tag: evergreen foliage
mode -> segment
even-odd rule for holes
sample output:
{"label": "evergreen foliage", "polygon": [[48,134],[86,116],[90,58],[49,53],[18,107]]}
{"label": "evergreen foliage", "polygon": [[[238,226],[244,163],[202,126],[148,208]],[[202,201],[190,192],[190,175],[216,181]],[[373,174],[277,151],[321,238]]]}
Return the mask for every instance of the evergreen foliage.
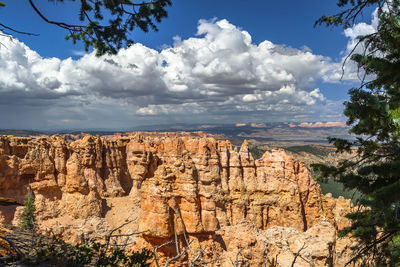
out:
{"label": "evergreen foliage", "polygon": [[[86,51],[91,47],[95,47],[97,55],[102,55],[106,53],[116,54],[123,45],[129,46],[133,44],[133,40],[129,37],[129,33],[136,28],[138,28],[147,33],[151,27],[152,30],[158,31],[156,24],[160,22],[163,18],[167,17],[166,7],[172,4],[171,0],[142,1],[122,0],[97,0],[93,1],[81,0],[79,17],[80,21],[88,23],[83,26],[66,25],[67,27],[57,22],[52,24],[68,29],[70,33],[64,38],[73,40],[74,45],[78,40],[83,42]],[[112,16],[111,20],[107,18],[108,23],[104,24],[105,16],[109,12]],[[55,0],[58,2],[64,2],[64,0]]]}
{"label": "evergreen foliage", "polygon": [[146,249],[139,251],[126,251],[126,244],[114,245],[100,240],[100,242],[90,239],[86,239],[81,244],[75,245],[68,244],[60,238],[55,236],[44,235],[30,231],[23,230],[18,228],[7,234],[6,238],[0,237],[4,241],[10,243],[6,250],[7,257],[0,257],[0,266],[46,266],[69,267],[100,266],[98,267],[125,266],[140,266],[145,267],[150,266],[153,255],[151,251]]}
{"label": "evergreen foliage", "polygon": [[85,244],[73,245],[65,243],[61,238],[53,237],[51,241],[44,239],[39,239],[39,241],[34,249],[34,255],[26,260],[24,261],[29,264],[48,264],[52,266],[64,266],[68,267],[91,266],[107,267],[112,266],[122,266],[126,267],[133,266],[140,266],[145,267],[150,266],[149,260],[152,258],[152,252],[146,249],[142,249],[142,251],[128,253],[124,248],[116,247],[110,247],[103,243],[93,242],[89,242]]}
{"label": "evergreen foliage", "polygon": [[260,159],[262,157],[266,150],[264,149],[260,149],[260,148],[256,146],[253,146],[249,148],[250,152],[255,160]]}
{"label": "evergreen foliage", "polygon": [[35,230],[36,225],[35,210],[36,212],[35,203],[35,197],[32,191],[29,188],[26,200],[24,202],[24,208],[23,212],[21,216],[22,217],[21,224],[21,228],[25,230]]}
{"label": "evergreen foliage", "polygon": [[352,261],[362,263],[363,266],[400,266],[400,152],[400,127],[399,122],[400,116],[400,0],[385,1],[381,0],[340,0],[338,5],[342,7],[350,4],[350,8],[334,16],[324,16],[316,22],[320,24],[351,26],[365,7],[376,5],[378,9],[379,23],[376,33],[358,37],[359,41],[358,45],[363,47],[363,52],[350,54],[351,60],[357,63],[360,71],[365,73],[366,77],[373,77],[366,81],[362,79],[360,87],[349,90],[350,100],[345,103],[345,109],[344,114],[348,117],[347,124],[353,127],[349,131],[358,137],[355,141],[331,138],[330,142],[336,146],[338,152],[357,150],[357,158],[340,162],[338,167],[327,166],[319,164],[314,165],[314,169],[320,172],[319,178],[325,180],[330,176],[342,183],[348,189],[357,189],[362,195],[359,201],[359,208],[346,216],[352,221],[351,226],[341,230],[341,235],[351,234],[359,239],[359,243],[355,248],[355,255]]}
{"label": "evergreen foliage", "polygon": [[[51,20],[36,5],[34,0],[27,0],[33,9],[45,22],[60,27],[68,32],[64,39],[70,40],[75,44],[78,41],[83,43],[86,51],[91,47],[95,48],[97,56],[103,55],[107,53],[112,54],[116,54],[121,47],[132,45],[134,41],[130,36],[134,29],[139,29],[147,33],[151,29],[158,32],[157,22],[158,24],[168,15],[166,8],[172,5],[172,0],[149,0],[145,1],[125,0],[72,0],[68,1],[60,0],[47,0],[51,2],[64,3],[66,6],[71,4],[67,2],[79,2],[79,9],[78,16],[80,23],[76,24],[72,24],[68,22]],[[32,35],[37,35],[32,33],[22,32],[4,24],[0,23],[0,34],[11,32]],[[4,2],[0,1],[0,6],[5,6]]]}

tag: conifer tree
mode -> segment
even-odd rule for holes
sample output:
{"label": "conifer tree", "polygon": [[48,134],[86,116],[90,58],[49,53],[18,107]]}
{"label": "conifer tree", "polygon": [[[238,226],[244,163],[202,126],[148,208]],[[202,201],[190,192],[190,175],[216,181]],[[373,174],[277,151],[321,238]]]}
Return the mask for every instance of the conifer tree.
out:
{"label": "conifer tree", "polygon": [[[76,23],[60,20],[53,20],[49,18],[51,14],[44,13],[37,4],[43,1],[27,0],[32,9],[44,22],[58,27],[65,30],[68,34],[64,38],[68,40],[72,40],[73,43],[82,42],[87,52],[91,47],[95,48],[97,57],[107,53],[111,54],[115,54],[123,47],[127,47],[133,44],[134,40],[131,38],[131,34],[136,28],[146,32],[150,30],[158,31],[157,24],[169,15],[165,9],[173,4],[171,0],[144,0],[140,1],[132,0],[72,0],[68,1],[60,0],[47,0],[51,2],[61,3],[65,5],[65,9],[70,9],[74,4],[70,2],[76,2],[79,6],[77,13],[80,22]],[[0,35],[14,33],[33,35],[38,35],[33,33],[23,32],[14,28],[10,25],[4,25],[0,19]],[[0,7],[7,5],[6,1],[0,1]]]}
{"label": "conifer tree", "polygon": [[21,224],[21,228],[25,229],[26,230],[34,230],[36,226],[36,222],[35,213],[36,210],[35,205],[35,197],[31,189],[29,187],[26,200],[24,202],[24,208],[23,212],[21,216],[22,217]]}
{"label": "conifer tree", "polygon": [[358,238],[359,242],[355,248],[355,253],[352,261],[361,263],[365,266],[399,266],[400,262],[400,121],[400,0],[385,1],[381,0],[340,0],[338,6],[343,7],[350,5],[348,9],[334,16],[323,16],[316,24],[352,26],[365,7],[374,6],[378,7],[379,24],[376,32],[368,35],[360,36],[358,45],[362,47],[363,53],[351,53],[349,58],[358,64],[360,72],[364,72],[368,80],[362,80],[360,87],[349,89],[349,99],[345,104],[345,109],[344,113],[347,118],[347,123],[351,128],[350,133],[356,135],[356,140],[346,140],[333,138],[329,139],[336,147],[338,152],[355,151],[357,155],[353,160],[343,161],[337,166],[314,165],[314,169],[320,172],[319,178],[325,179],[332,177],[343,184],[348,189],[356,189],[362,193],[358,203],[358,209],[346,216],[353,221],[351,225],[341,231],[341,235],[350,234]]}

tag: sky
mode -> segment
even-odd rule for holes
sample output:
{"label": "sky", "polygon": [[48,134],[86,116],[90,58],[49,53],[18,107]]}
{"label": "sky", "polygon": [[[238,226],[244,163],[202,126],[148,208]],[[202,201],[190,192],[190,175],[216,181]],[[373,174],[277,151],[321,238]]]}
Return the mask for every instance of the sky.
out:
{"label": "sky", "polygon": [[[135,41],[133,46],[119,50],[118,55],[98,57],[91,51],[85,52],[81,44],[74,45],[63,39],[67,32],[53,25],[45,23],[33,10],[25,0],[6,1],[6,7],[0,8],[0,23],[22,31],[36,33],[40,36],[30,36],[12,33],[12,38],[0,35],[0,129],[30,129],[45,130],[68,129],[95,129],[130,130],[140,125],[172,124],[177,123],[203,123],[207,124],[285,122],[346,122],[342,112],[348,89],[359,84],[355,66],[350,63],[345,66],[345,74],[342,78],[342,60],[354,45],[357,35],[373,32],[377,22],[372,15],[372,10],[368,10],[352,28],[345,30],[341,28],[314,27],[314,23],[321,15],[338,13],[335,0],[278,1],[262,0],[243,1],[235,0],[177,0],[167,9],[169,16],[159,24],[159,31],[146,33],[136,30],[130,34]],[[69,1],[61,3],[38,0],[37,5],[43,13],[53,20],[72,22],[78,22],[77,3]]]}

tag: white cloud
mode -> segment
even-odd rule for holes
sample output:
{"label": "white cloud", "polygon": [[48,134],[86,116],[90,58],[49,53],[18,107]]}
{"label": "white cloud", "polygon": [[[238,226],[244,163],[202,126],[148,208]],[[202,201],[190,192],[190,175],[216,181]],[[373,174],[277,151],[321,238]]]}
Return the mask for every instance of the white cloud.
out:
{"label": "white cloud", "polygon": [[[343,78],[346,80],[360,81],[360,79],[365,79],[367,80],[373,78],[373,76],[363,77],[364,73],[361,68],[360,70],[356,63],[348,58],[349,53],[358,54],[363,54],[365,50],[364,44],[359,42],[359,37],[363,36],[377,32],[379,22],[378,7],[372,12],[370,24],[364,22],[356,23],[351,27],[344,30],[344,34],[349,40],[347,44],[346,51],[344,51],[345,57],[343,57],[342,62],[346,61],[344,66],[344,73]],[[386,3],[382,10],[387,10],[387,6]]]}
{"label": "white cloud", "polygon": [[[377,31],[379,21],[378,12],[378,8],[376,8],[372,14],[372,17],[371,24],[366,24],[368,23],[362,22],[358,23],[349,28],[345,29],[344,33],[346,37],[350,39],[347,46],[347,52],[349,52],[353,50],[358,41],[358,37],[361,36],[371,34]],[[359,48],[362,49],[362,47]],[[362,51],[361,49],[360,52]]]}
{"label": "white cloud", "polygon": [[87,54],[87,52],[83,50],[71,50],[71,54],[75,56],[81,57]]}
{"label": "white cloud", "polygon": [[[16,39],[0,37],[0,42],[6,45],[8,49],[0,48],[0,108],[6,109],[12,105],[14,109],[29,110],[34,106],[39,114],[54,124],[58,117],[60,122],[73,122],[75,118],[65,118],[62,111],[78,114],[85,114],[84,121],[97,119],[99,114],[103,114],[103,120],[109,119],[102,109],[107,106],[110,113],[120,112],[113,117],[129,118],[145,123],[148,115],[159,115],[158,121],[162,121],[169,116],[175,117],[192,115],[208,120],[226,119],[227,116],[256,116],[254,117],[279,116],[284,120],[294,115],[306,114],[311,116],[309,107],[326,105],[326,99],[316,87],[317,83],[337,81],[340,76],[340,63],[333,62],[327,57],[313,54],[307,49],[299,50],[265,41],[257,45],[253,43],[250,34],[225,20],[200,20],[196,37],[183,40],[179,37],[174,38],[174,45],[157,51],[140,44],[136,44],[126,49],[121,49],[117,55],[109,55],[98,58],[94,53],[86,54],[76,60],[70,59],[44,58]],[[347,33],[351,38],[357,34],[355,30]],[[58,112],[46,116],[49,111],[57,108]]]}

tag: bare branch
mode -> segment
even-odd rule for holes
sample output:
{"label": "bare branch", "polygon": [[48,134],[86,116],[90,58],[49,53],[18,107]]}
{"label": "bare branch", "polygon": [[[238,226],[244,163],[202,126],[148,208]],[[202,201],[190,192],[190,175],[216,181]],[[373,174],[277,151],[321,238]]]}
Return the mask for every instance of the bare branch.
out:
{"label": "bare branch", "polygon": [[[166,261],[165,265],[163,266],[166,267],[171,263],[171,262],[176,260],[183,256],[189,248],[189,246],[186,246],[183,251],[174,257]],[[193,242],[193,241],[194,240],[190,241],[189,245]]]}
{"label": "bare branch", "polygon": [[78,31],[83,29],[87,27],[83,25],[73,25],[62,22],[58,22],[47,19],[40,11],[33,2],[32,0],[29,0],[29,2],[31,6],[38,15],[46,22],[50,24],[53,24],[65,29],[69,30]]}
{"label": "bare branch", "polygon": [[179,217],[180,217],[182,227],[183,233],[184,238],[187,245],[188,247],[189,245],[189,249],[193,255],[194,254],[195,254],[191,248],[190,245],[190,243],[186,235],[186,228],[184,224],[183,219],[180,215]]}
{"label": "bare branch", "polygon": [[205,249],[205,247],[203,250],[202,248],[192,261],[190,266],[193,267],[197,266],[196,265],[195,263],[197,262],[203,253]]}
{"label": "bare branch", "polygon": [[39,36],[39,34],[38,34],[27,32],[20,31],[13,28],[5,25],[1,23],[0,22],[0,26],[4,28],[5,29],[9,30],[16,33],[27,35],[35,36]]}
{"label": "bare branch", "polygon": [[242,262],[240,261],[239,260],[239,255],[241,255],[241,251],[242,252],[244,248],[241,248],[236,255],[236,259],[234,263],[232,260],[233,259],[230,259],[232,264],[233,264],[234,267],[237,267],[242,265],[238,265]]}
{"label": "bare branch", "polygon": [[297,259],[300,255],[300,253],[304,248],[305,250],[306,246],[304,242],[303,245],[297,252],[292,262],[291,267],[294,267],[294,263],[295,264]]}
{"label": "bare branch", "polygon": [[170,242],[163,243],[162,245],[154,247],[153,252],[154,259],[153,262],[155,262],[156,266],[159,267],[159,265],[157,257],[157,253],[158,249],[159,249],[165,246],[169,245],[173,243],[173,241],[168,241]]}
{"label": "bare branch", "polygon": [[[110,231],[110,232],[106,238],[106,249],[108,249],[110,242],[110,241],[113,236],[113,233],[127,225],[137,220],[137,218],[135,218],[133,219],[128,221],[116,228]],[[114,236],[118,236],[119,235],[114,235]],[[140,234],[140,233],[141,232],[137,233]],[[125,234],[124,236],[126,236]]]}
{"label": "bare branch", "polygon": [[[154,257],[153,262],[155,262],[156,266],[159,267],[159,261],[158,263],[157,253],[158,249],[159,249],[170,244],[175,243],[176,252],[176,256],[167,260],[164,266],[166,267],[172,262],[180,258],[181,257],[189,250],[191,251],[194,256],[195,254],[191,248],[191,244],[192,244],[194,240],[189,241],[186,236],[186,231],[182,218],[180,218],[181,220],[182,228],[184,237],[187,244],[183,249],[184,250],[180,251],[179,246],[179,240],[177,230],[177,221],[179,214],[177,209],[174,209],[174,240],[176,241],[170,241],[163,244],[159,246],[154,247]],[[200,249],[200,250],[191,262],[190,266],[196,266],[196,262],[199,260],[203,253],[205,249],[204,247],[204,249]],[[200,264],[208,264],[205,262],[200,262]],[[211,261],[207,263],[210,263],[214,261]]]}
{"label": "bare branch", "polygon": [[180,254],[179,249],[179,245],[177,231],[177,209],[175,209],[174,212],[174,230],[175,242],[176,250],[177,254]]}

